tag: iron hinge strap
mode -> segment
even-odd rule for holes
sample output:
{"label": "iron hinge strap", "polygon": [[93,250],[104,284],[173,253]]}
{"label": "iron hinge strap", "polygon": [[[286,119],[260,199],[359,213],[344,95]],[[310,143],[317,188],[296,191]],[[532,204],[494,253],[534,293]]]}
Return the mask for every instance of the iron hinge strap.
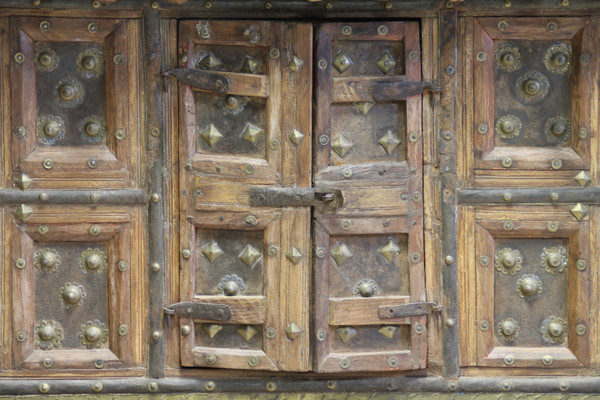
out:
{"label": "iron hinge strap", "polygon": [[433,302],[419,302],[417,303],[411,303],[399,305],[384,306],[378,307],[378,314],[380,319],[384,319],[408,317],[427,315],[431,312],[442,312],[443,306]]}
{"label": "iron hinge strap", "polygon": [[290,188],[268,187],[261,187],[258,186],[250,188],[250,206],[276,206],[280,207],[293,206],[304,206],[308,207],[315,206],[343,207],[344,199],[342,191],[338,189],[327,190],[323,190],[312,188]]}
{"label": "iron hinge strap", "polygon": [[231,308],[228,305],[222,304],[202,303],[190,302],[182,302],[178,303],[172,304],[164,308],[164,312],[166,317],[167,326],[171,326],[171,319],[173,315],[186,318],[223,322],[230,320],[232,316]]}
{"label": "iron hinge strap", "polygon": [[401,81],[399,82],[382,82],[375,85],[373,92],[373,99],[376,101],[389,101],[402,100],[413,96],[422,94],[425,91],[429,91],[435,93],[441,93],[442,88],[435,82],[418,81],[412,82]]}
{"label": "iron hinge strap", "polygon": [[204,91],[221,93],[225,93],[229,92],[231,83],[229,77],[223,74],[202,70],[182,68],[178,69],[174,69],[168,70],[163,73],[164,76],[170,76],[185,84],[197,89]]}

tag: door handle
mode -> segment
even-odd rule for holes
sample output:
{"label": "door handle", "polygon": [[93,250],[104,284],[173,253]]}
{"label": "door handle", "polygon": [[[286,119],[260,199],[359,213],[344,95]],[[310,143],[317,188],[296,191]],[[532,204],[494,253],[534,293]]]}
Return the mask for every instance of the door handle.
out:
{"label": "door handle", "polygon": [[227,305],[221,304],[186,302],[180,302],[168,306],[164,308],[164,312],[167,318],[166,317],[167,326],[171,326],[171,320],[173,315],[186,318],[198,319],[224,322],[230,320],[232,316],[231,308]]}
{"label": "door handle", "polygon": [[250,206],[275,206],[279,207],[294,206],[304,206],[308,207],[315,206],[343,207],[344,203],[344,199],[342,191],[338,189],[328,190],[322,190],[311,188],[289,188],[267,187],[250,187]]}
{"label": "door handle", "polygon": [[179,69],[174,69],[168,70],[163,73],[164,76],[170,76],[185,84],[189,85],[195,88],[205,91],[221,93],[227,93],[230,89],[230,80],[228,76],[221,74],[209,71],[194,69],[181,68]]}

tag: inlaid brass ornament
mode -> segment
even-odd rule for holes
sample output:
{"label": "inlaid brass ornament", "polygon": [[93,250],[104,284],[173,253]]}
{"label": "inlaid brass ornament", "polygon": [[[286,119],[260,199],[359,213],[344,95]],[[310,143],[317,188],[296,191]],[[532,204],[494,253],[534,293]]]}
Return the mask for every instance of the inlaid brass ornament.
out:
{"label": "inlaid brass ornament", "polygon": [[232,115],[236,115],[243,111],[248,101],[246,97],[240,96],[228,95],[218,100],[218,104],[222,109],[225,112]]}
{"label": "inlaid brass ornament", "polygon": [[570,121],[566,118],[560,116],[550,118],[545,122],[544,127],[544,131],[546,139],[549,143],[554,144],[558,144],[566,142],[569,139],[571,131],[571,125]]}
{"label": "inlaid brass ornament", "polygon": [[544,56],[544,63],[548,71],[558,74],[563,74],[568,71],[572,63],[572,47],[564,43],[560,43],[552,46],[547,50]]}
{"label": "inlaid brass ornament", "polygon": [[335,246],[330,252],[331,255],[334,259],[336,263],[340,266],[353,256],[353,255],[347,246],[342,242],[338,242]]}
{"label": "inlaid brass ornament", "polygon": [[555,275],[564,271],[568,264],[568,256],[566,248],[562,246],[552,247],[548,248],[544,247],[542,254],[540,255],[541,263],[541,267],[545,269],[549,274]]}
{"label": "inlaid brass ornament", "polygon": [[363,297],[372,297],[378,295],[379,289],[375,281],[367,278],[362,280],[355,285],[353,289],[353,294]]}
{"label": "inlaid brass ornament", "polygon": [[77,67],[77,71],[83,76],[87,78],[94,78],[98,77],[103,74],[104,70],[105,59],[102,50],[98,48],[92,47],[85,50],[78,54],[76,63]]}
{"label": "inlaid brass ornament", "polygon": [[333,61],[333,65],[338,71],[341,75],[344,72],[353,65],[353,60],[342,52],[339,52]]}
{"label": "inlaid brass ornament", "polygon": [[497,327],[497,333],[504,341],[508,342],[512,342],[518,337],[520,328],[518,322],[511,318],[507,318],[499,323]]}
{"label": "inlaid brass ornament", "polygon": [[38,138],[42,140],[43,144],[47,145],[51,145],[55,144],[61,140],[64,136],[65,132],[65,128],[63,120],[59,116],[51,115],[44,115],[39,117],[38,116],[37,127],[37,134]]}
{"label": "inlaid brass ornament", "polygon": [[39,47],[36,52],[34,61],[37,68],[40,70],[48,72],[52,71],[56,69],[59,63],[59,58],[56,53],[56,52],[49,48],[45,47]]}
{"label": "inlaid brass ornament", "polygon": [[517,281],[516,289],[520,297],[530,300],[531,299],[535,299],[541,294],[543,290],[541,281],[539,277],[535,275],[531,274],[527,274],[520,277]]}
{"label": "inlaid brass ornament", "polygon": [[86,293],[84,287],[77,283],[66,282],[60,289],[60,295],[59,299],[62,305],[67,309],[72,309],[82,304],[86,297]]}
{"label": "inlaid brass ornament", "polygon": [[35,268],[44,273],[49,273],[57,271],[61,264],[61,258],[56,249],[48,248],[44,248],[36,251],[34,255],[34,264]]}
{"label": "inlaid brass ornament", "polygon": [[556,316],[552,315],[544,320],[541,328],[541,332],[543,336],[544,341],[550,344],[564,343],[567,338],[567,322],[563,319]]}
{"label": "inlaid brass ornament", "polygon": [[82,120],[79,125],[79,131],[82,138],[86,141],[90,143],[97,143],[101,141],[104,137],[106,133],[106,123],[104,119],[96,116],[90,115]]}
{"label": "inlaid brass ornament", "polygon": [[79,331],[79,336],[82,345],[89,349],[100,348],[108,340],[109,332],[105,325],[98,320],[92,321],[88,321],[80,326]]}
{"label": "inlaid brass ornament", "polygon": [[544,99],[548,93],[550,85],[546,76],[539,72],[535,71],[531,71],[519,77],[516,82],[516,93],[521,101],[526,104],[536,103]]}
{"label": "inlaid brass ornament", "polygon": [[495,131],[497,135],[506,140],[511,139],[518,137],[522,128],[522,124],[519,118],[513,115],[506,115],[499,118],[495,126]]}
{"label": "inlaid brass ornament", "polygon": [[521,56],[519,51],[517,47],[506,46],[497,50],[495,57],[496,65],[502,70],[507,72],[511,72],[515,70],[520,67]]}
{"label": "inlaid brass ornament", "polygon": [[208,70],[213,70],[218,68],[222,66],[222,62],[218,59],[211,53],[209,53],[199,60],[198,64],[198,68]]}
{"label": "inlaid brass ornament", "polygon": [[83,100],[84,94],[84,90],[82,85],[79,81],[75,79],[70,78],[61,80],[55,85],[54,92],[55,98],[59,106],[66,107],[73,107],[80,104]]}
{"label": "inlaid brass ornament", "polygon": [[376,60],[376,64],[381,71],[385,74],[387,74],[395,68],[396,64],[396,62],[394,58],[391,53],[387,50],[385,50],[380,57]]}
{"label": "inlaid brass ornament", "polygon": [[242,294],[245,292],[246,286],[242,278],[235,274],[231,274],[223,277],[220,282],[217,286],[218,293],[227,296],[233,296]]}
{"label": "inlaid brass ornament", "polygon": [[34,327],[35,339],[34,344],[36,348],[40,348],[44,350],[50,350],[54,348],[57,348],[64,339],[64,332],[60,323],[53,320],[42,320]]}
{"label": "inlaid brass ornament", "polygon": [[108,258],[105,252],[97,248],[89,248],[81,253],[79,263],[80,268],[82,269],[84,273],[99,274],[103,272],[106,268],[108,263]]}
{"label": "inlaid brass ornament", "polygon": [[506,275],[506,274],[515,275],[521,268],[523,260],[519,250],[514,250],[510,248],[504,248],[497,251],[495,255],[495,266],[496,270]]}

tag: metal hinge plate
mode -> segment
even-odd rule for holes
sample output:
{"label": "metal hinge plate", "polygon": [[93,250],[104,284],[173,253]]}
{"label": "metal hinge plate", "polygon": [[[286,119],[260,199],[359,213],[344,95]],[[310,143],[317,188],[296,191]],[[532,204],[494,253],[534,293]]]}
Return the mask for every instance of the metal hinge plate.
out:
{"label": "metal hinge plate", "polygon": [[391,306],[381,306],[378,310],[379,319],[384,319],[408,317],[420,316],[429,314],[431,312],[438,312],[442,310],[443,306],[432,302],[421,302],[417,303],[413,303]]}
{"label": "metal hinge plate", "polygon": [[344,203],[343,193],[340,189],[326,190],[322,190],[311,188],[288,188],[266,187],[250,187],[250,206],[275,206],[279,207],[294,206],[319,206],[342,207]]}

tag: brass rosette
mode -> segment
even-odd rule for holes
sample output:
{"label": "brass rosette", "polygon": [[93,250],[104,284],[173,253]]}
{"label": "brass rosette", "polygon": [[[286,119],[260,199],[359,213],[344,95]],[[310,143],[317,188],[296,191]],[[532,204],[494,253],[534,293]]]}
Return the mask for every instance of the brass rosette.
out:
{"label": "brass rosette", "polygon": [[542,283],[539,277],[535,275],[531,274],[526,274],[518,278],[516,288],[518,293],[520,297],[529,300],[536,299],[541,294],[543,290]]}
{"label": "brass rosette", "polygon": [[506,46],[497,50],[495,57],[497,67],[506,72],[511,72],[515,70],[520,66],[521,56],[519,51],[517,47]]}
{"label": "brass rosette", "polygon": [[508,342],[512,342],[518,337],[520,329],[519,324],[515,320],[511,318],[507,318],[499,323],[497,327],[497,333],[504,341]]}
{"label": "brass rosette", "polygon": [[495,133],[503,139],[507,140],[512,139],[519,136],[520,132],[522,128],[522,124],[519,118],[513,115],[506,115],[499,118],[495,126]]}
{"label": "brass rosette", "polygon": [[93,78],[98,77],[103,74],[105,61],[104,55],[101,49],[97,48],[88,48],[78,54],[77,60],[76,62],[77,70],[80,74],[86,78]]}
{"label": "brass rosette", "polygon": [[549,82],[546,76],[539,72],[535,71],[531,71],[521,76],[517,79],[515,88],[519,99],[526,104],[536,103],[542,100],[547,96],[550,86]]}
{"label": "brass rosette", "polygon": [[360,281],[354,286],[353,290],[353,294],[358,296],[365,297],[370,297],[377,296],[379,292],[378,284],[372,279],[367,278]]}
{"label": "brass rosette", "polygon": [[80,338],[82,345],[88,349],[99,348],[107,341],[109,334],[109,330],[105,326],[105,325],[98,320],[92,321],[88,321],[84,324],[80,325],[78,337]]}
{"label": "brass rosette", "polygon": [[552,247],[548,248],[544,247],[542,254],[540,256],[541,264],[540,266],[546,270],[549,274],[555,275],[558,273],[562,273],[568,265],[568,254],[566,248],[562,246]]}
{"label": "brass rosette", "polygon": [[564,74],[569,70],[572,63],[572,47],[564,43],[560,43],[552,46],[547,50],[544,56],[544,63],[546,67],[550,72],[558,74]]}
{"label": "brass rosette", "polygon": [[230,95],[227,95],[217,101],[218,106],[227,114],[236,115],[243,111],[248,101],[246,97]]}
{"label": "brass rosette", "polygon": [[34,344],[36,348],[40,348],[44,350],[50,350],[54,348],[57,348],[64,339],[64,332],[62,327],[59,322],[52,320],[43,320],[36,324],[34,329],[35,337]]}
{"label": "brass rosette", "polygon": [[495,269],[503,274],[515,275],[517,271],[521,270],[523,259],[519,251],[520,250],[514,250],[510,248],[504,248],[497,251],[495,255]]}
{"label": "brass rosette", "polygon": [[82,304],[86,297],[86,293],[84,287],[78,283],[66,282],[60,289],[60,293],[59,300],[63,306],[67,309],[72,309]]}
{"label": "brass rosette", "polygon": [[44,248],[36,251],[34,255],[34,267],[40,271],[44,273],[51,273],[57,271],[61,264],[62,263],[61,258],[56,249],[48,248]]}
{"label": "brass rosette", "polygon": [[65,132],[65,128],[63,120],[59,116],[51,115],[43,115],[38,118],[37,125],[37,134],[38,138],[42,141],[44,145],[53,145],[63,139]]}
{"label": "brass rosette", "polygon": [[59,57],[55,51],[47,47],[40,47],[36,49],[34,61],[37,69],[42,71],[49,72],[53,71],[58,67],[59,61]]}
{"label": "brass rosette", "polygon": [[563,319],[556,316],[552,315],[545,319],[542,324],[541,331],[544,341],[550,344],[564,343],[567,338],[567,322]]}
{"label": "brass rosette", "polygon": [[549,143],[554,144],[558,144],[565,143],[569,139],[571,131],[571,125],[570,121],[566,118],[558,116],[550,118],[545,122],[544,127],[544,131],[546,139]]}
{"label": "brass rosette", "polygon": [[79,261],[79,265],[83,272],[93,274],[99,274],[103,272],[106,268],[108,263],[108,258],[105,252],[97,248],[89,248],[81,253]]}
{"label": "brass rosette", "polygon": [[90,115],[82,120],[79,125],[79,131],[82,138],[86,141],[90,143],[98,143],[105,137],[106,133],[106,123],[104,119],[96,116]]}
{"label": "brass rosette", "polygon": [[242,294],[245,292],[246,286],[242,278],[235,274],[231,274],[223,277],[217,287],[218,293],[228,296],[233,296]]}
{"label": "brass rosette", "polygon": [[77,79],[70,78],[60,80],[55,86],[54,89],[54,96],[56,101],[59,106],[64,107],[73,107],[82,103],[84,95],[84,90],[82,85]]}

